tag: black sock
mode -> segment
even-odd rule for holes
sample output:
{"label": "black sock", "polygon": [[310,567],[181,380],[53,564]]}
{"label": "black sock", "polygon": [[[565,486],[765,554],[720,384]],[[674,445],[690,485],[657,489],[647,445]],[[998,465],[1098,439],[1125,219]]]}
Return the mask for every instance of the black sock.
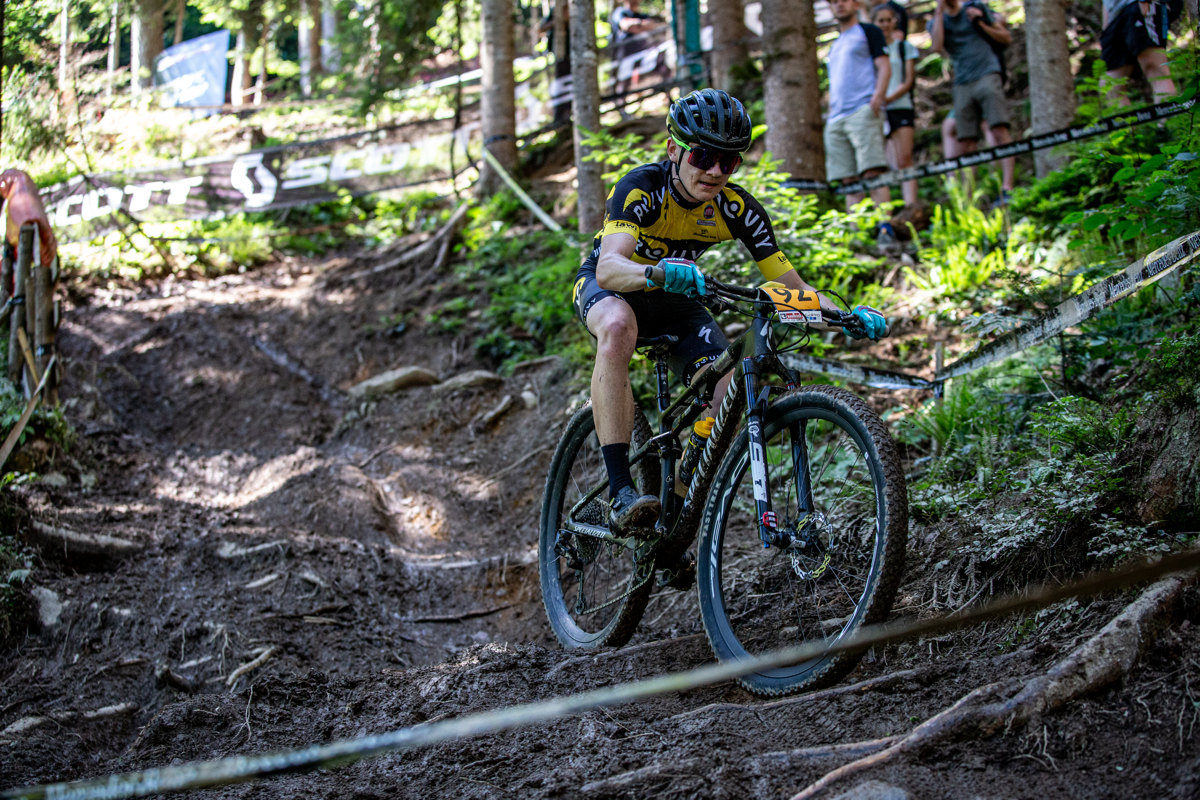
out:
{"label": "black sock", "polygon": [[619,490],[626,486],[632,487],[633,483],[628,458],[628,444],[617,444],[603,445],[601,449],[609,480],[610,498],[615,498]]}

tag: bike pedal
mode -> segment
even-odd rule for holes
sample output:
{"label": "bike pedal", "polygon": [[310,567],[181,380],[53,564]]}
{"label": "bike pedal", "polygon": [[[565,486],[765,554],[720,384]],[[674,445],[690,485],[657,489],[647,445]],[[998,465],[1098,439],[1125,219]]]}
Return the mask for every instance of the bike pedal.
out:
{"label": "bike pedal", "polygon": [[679,558],[675,566],[670,568],[665,568],[661,571],[658,581],[659,588],[669,588],[679,590],[687,590],[695,584],[696,574],[696,560],[694,555],[689,551]]}

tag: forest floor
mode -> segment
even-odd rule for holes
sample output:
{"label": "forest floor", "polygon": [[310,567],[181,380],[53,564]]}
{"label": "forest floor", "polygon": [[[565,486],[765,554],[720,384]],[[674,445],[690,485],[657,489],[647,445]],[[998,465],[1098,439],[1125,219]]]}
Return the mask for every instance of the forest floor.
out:
{"label": "forest floor", "polygon": [[[580,655],[559,648],[543,616],[536,569],[537,521],[544,477],[561,424],[583,396],[581,384],[555,358],[521,365],[512,376],[457,389],[448,383],[411,388],[369,402],[352,397],[349,387],[389,369],[417,365],[447,378],[481,369],[465,337],[440,337],[419,325],[388,329],[379,321],[423,306],[440,277],[424,263],[371,272],[388,255],[285,260],[244,275],[134,287],[72,287],[59,342],[67,367],[61,398],[79,442],[33,482],[10,488],[23,510],[21,530],[39,550],[31,581],[42,619],[7,644],[0,670],[0,790],[236,755],[265,753],[351,738],[631,681],[711,663],[693,592],[658,592],[630,646]],[[782,701],[761,701],[729,682],[505,732],[367,759],[353,765],[204,791],[204,797],[479,798],[536,797],[787,798],[860,755],[877,755],[981,686],[1001,696],[1061,666],[1138,595],[1130,592],[872,651],[838,687]],[[820,787],[813,796],[873,798],[1193,798],[1200,795],[1200,609],[1194,589],[1186,589],[1117,678],[1032,717],[950,729]],[[914,524],[895,618],[926,618],[968,602],[966,591],[948,602],[943,563],[966,533]],[[62,531],[118,539],[62,545]],[[487,418],[506,396],[515,399],[507,413]]]}

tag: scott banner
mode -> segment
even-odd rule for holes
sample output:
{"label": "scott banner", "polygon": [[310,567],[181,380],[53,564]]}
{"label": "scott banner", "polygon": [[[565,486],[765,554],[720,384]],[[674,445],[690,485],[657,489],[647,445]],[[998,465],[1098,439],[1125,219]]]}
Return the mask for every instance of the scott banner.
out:
{"label": "scott banner", "polygon": [[[160,221],[209,218],[242,211],[261,211],[322,202],[347,194],[358,195],[450,178],[450,149],[453,136],[467,137],[468,128],[456,132],[427,132],[428,125],[376,130],[300,144],[260,149],[233,157],[194,160],[157,169],[76,177],[42,193],[54,226],[76,240],[100,234],[126,221]],[[460,154],[466,151],[461,141],[455,147]]]}

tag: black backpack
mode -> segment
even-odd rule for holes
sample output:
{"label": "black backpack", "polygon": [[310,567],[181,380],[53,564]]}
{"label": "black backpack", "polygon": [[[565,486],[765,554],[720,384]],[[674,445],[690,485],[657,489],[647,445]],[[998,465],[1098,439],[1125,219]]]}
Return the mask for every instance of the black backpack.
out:
{"label": "black backpack", "polygon": [[[999,63],[999,72],[1003,88],[1007,89],[1009,85],[1009,75],[1007,70],[1005,52],[1008,46],[998,42],[990,37],[981,27],[982,19],[973,20],[972,24],[977,33],[989,44]],[[966,8],[973,5],[982,9],[983,3],[972,0],[964,5],[964,14]]]}

